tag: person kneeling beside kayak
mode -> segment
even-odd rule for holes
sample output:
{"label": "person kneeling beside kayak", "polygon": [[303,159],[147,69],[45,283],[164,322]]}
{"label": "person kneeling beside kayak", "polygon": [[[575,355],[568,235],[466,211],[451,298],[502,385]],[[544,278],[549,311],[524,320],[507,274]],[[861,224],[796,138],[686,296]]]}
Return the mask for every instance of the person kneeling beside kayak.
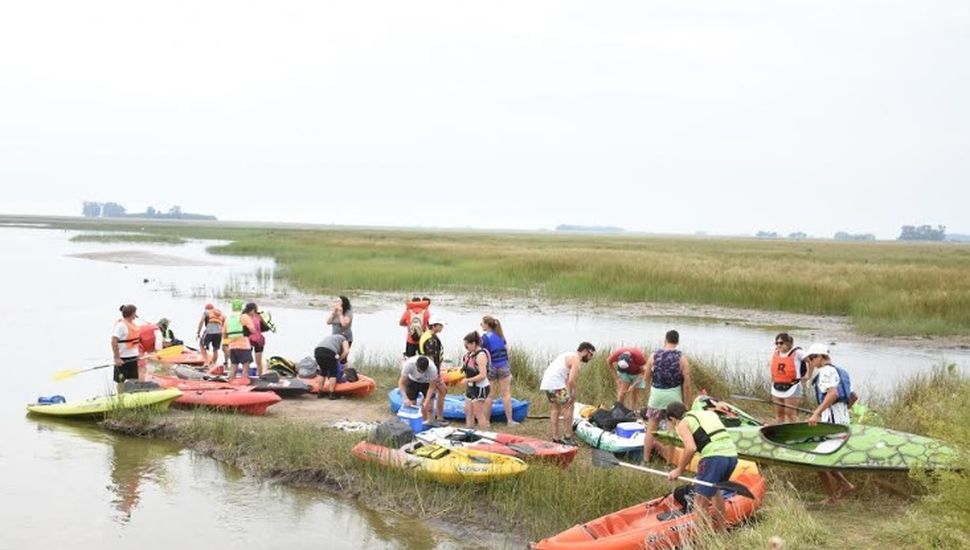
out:
{"label": "person kneeling beside kayak", "polygon": [[[676,401],[664,408],[664,416],[671,425],[676,425],[676,433],[683,442],[684,451],[678,466],[669,472],[668,477],[672,482],[680,477],[696,452],[700,452],[701,458],[698,464],[696,479],[715,484],[724,482],[729,480],[738,462],[736,447],[717,414],[710,410],[688,410],[682,402]],[[676,490],[674,496],[687,512],[688,506],[688,494],[693,492],[693,508],[707,515],[712,499],[715,510],[713,525],[716,531],[724,530],[726,526],[724,500],[719,490],[708,486],[694,485],[687,491]]]}

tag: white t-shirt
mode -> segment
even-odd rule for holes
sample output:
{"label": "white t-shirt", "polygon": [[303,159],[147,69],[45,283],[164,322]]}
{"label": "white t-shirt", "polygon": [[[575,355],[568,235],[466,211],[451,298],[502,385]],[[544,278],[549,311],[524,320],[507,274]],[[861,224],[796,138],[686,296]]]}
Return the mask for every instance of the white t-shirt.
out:
{"label": "white t-shirt", "polygon": [[430,383],[438,379],[438,370],[433,360],[428,359],[429,365],[426,371],[422,374],[417,368],[418,355],[410,357],[404,361],[402,368],[402,374],[412,381],[418,383]]}
{"label": "white t-shirt", "polygon": [[[117,338],[119,342],[119,356],[123,358],[139,357],[140,353],[138,339],[130,342],[124,342],[129,336],[127,324],[123,320],[119,320],[115,324],[112,331],[112,336]],[[132,323],[139,328],[143,323],[136,319]],[[138,335],[136,332],[135,336],[137,339]]]}
{"label": "white t-shirt", "polygon": [[[824,400],[824,395],[830,388],[837,388],[841,381],[837,370],[832,365],[826,365],[817,370],[816,378],[812,382],[817,381],[818,389],[822,394]],[[825,422],[848,425],[850,424],[850,417],[847,404],[843,402],[836,402],[823,412],[820,417],[820,422]]]}
{"label": "white t-shirt", "polygon": [[540,385],[540,391],[555,391],[566,387],[570,370],[567,364],[567,359],[573,357],[578,357],[578,352],[564,352],[555,358],[545,369]]}

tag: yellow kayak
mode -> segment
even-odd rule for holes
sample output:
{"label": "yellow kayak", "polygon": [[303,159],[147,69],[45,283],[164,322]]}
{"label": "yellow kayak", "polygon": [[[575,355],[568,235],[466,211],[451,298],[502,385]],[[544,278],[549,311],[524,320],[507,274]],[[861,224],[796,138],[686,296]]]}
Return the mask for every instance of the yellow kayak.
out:
{"label": "yellow kayak", "polygon": [[[667,462],[675,466],[679,463],[683,454],[683,448],[670,445],[656,445],[655,452],[659,453]],[[759,470],[756,463],[745,459],[739,459],[730,479],[736,482],[741,474],[759,474]],[[700,459],[700,453],[695,453],[685,470],[692,472],[696,472],[698,463]]]}
{"label": "yellow kayak", "polygon": [[352,449],[352,453],[361,460],[378,462],[383,465],[409,471],[442,483],[486,482],[504,479],[520,474],[527,469],[527,465],[519,458],[482,451],[465,449],[455,450],[433,444],[427,444],[420,442],[412,442],[399,449],[389,448],[362,440]]}
{"label": "yellow kayak", "polygon": [[28,413],[40,415],[77,418],[103,416],[110,411],[122,409],[133,409],[145,407],[155,407],[166,410],[171,403],[183,394],[180,390],[172,388],[153,391],[134,392],[93,398],[81,401],[57,403],[39,403],[26,405]]}

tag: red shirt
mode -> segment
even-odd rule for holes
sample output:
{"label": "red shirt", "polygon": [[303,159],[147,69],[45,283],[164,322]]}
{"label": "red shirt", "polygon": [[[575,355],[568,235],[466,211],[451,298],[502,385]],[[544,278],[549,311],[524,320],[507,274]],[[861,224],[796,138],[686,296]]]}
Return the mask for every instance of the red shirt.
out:
{"label": "red shirt", "polygon": [[640,349],[632,347],[615,349],[608,358],[606,363],[613,365],[617,362],[622,354],[627,353],[631,355],[631,361],[628,369],[624,371],[619,371],[631,375],[638,375],[643,372],[643,368],[647,362],[646,358]]}

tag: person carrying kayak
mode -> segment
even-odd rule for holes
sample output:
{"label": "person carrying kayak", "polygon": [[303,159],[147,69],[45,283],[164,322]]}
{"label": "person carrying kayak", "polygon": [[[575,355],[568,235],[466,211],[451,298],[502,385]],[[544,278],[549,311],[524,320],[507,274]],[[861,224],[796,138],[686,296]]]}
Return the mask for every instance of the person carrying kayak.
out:
{"label": "person carrying kayak", "polygon": [[669,330],[665,335],[664,347],[650,356],[645,367],[645,383],[651,386],[648,402],[643,415],[647,421],[643,453],[643,463],[649,462],[655,438],[654,434],[663,418],[664,409],[673,402],[686,402],[690,394],[690,382],[689,363],[678,348],[680,334],[675,330]]}
{"label": "person carrying kayak", "polygon": [[[696,479],[715,484],[724,482],[729,480],[738,462],[737,450],[731,437],[716,412],[709,410],[688,410],[682,402],[674,401],[666,406],[663,412],[664,417],[670,425],[675,425],[675,431],[683,443],[683,453],[677,466],[667,474],[670,481],[676,481],[684,472],[695,452],[700,453]],[[674,491],[674,496],[686,512],[692,509],[706,516],[709,512],[712,501],[714,506],[713,526],[716,531],[726,530],[725,507],[724,500],[719,490],[713,487],[700,485],[689,485]]]}
{"label": "person carrying kayak", "polygon": [[802,383],[807,372],[804,360],[806,353],[802,348],[794,346],[793,338],[787,333],[779,333],[775,338],[775,348],[770,361],[770,369],[772,385],[770,390],[774,407],[776,423],[797,422],[797,409],[802,396]]}
{"label": "person carrying kayak", "polygon": [[[222,345],[222,335],[225,319],[221,311],[209,303],[205,307],[202,317],[199,322],[196,332],[200,341],[201,346],[201,350],[206,357],[206,367],[211,368],[215,366],[218,360],[219,352]],[[211,347],[211,355],[208,353]]]}
{"label": "person carrying kayak", "polygon": [[[550,416],[552,436],[552,442],[576,446],[577,444],[573,436],[573,407],[576,397],[576,385],[578,381],[580,367],[591,360],[596,350],[592,343],[584,341],[580,343],[575,352],[564,352],[559,355],[546,367],[541,380],[539,390],[544,392],[550,404]],[[560,438],[559,421],[560,413],[564,419],[564,437]]]}
{"label": "person carrying kayak", "polygon": [[[814,343],[807,349],[805,360],[808,367],[811,384],[815,391],[818,405],[807,422],[811,427],[820,422],[847,425],[851,424],[849,410],[856,400],[847,372],[832,364],[828,347],[821,343]],[[824,504],[834,504],[843,496],[855,490],[855,486],[851,484],[841,472],[830,470],[818,472],[822,485],[827,497],[820,502]]]}
{"label": "person carrying kayak", "polygon": [[624,347],[613,351],[607,358],[607,363],[615,379],[617,386],[617,401],[626,406],[627,395],[631,395],[631,409],[640,410],[640,390],[646,390],[646,385],[644,378],[644,368],[647,364],[647,360],[642,351],[634,347]]}
{"label": "person carrying kayak", "polygon": [[236,378],[237,366],[242,366],[242,376],[248,378],[250,365],[253,360],[252,349],[249,337],[255,330],[252,319],[249,314],[243,312],[243,302],[237,299],[232,301],[232,313],[223,326],[223,345],[228,348],[228,360],[230,367],[228,379]]}
{"label": "person carrying kayak", "polygon": [[398,387],[404,399],[403,406],[413,407],[419,394],[423,396],[421,408],[423,420],[427,422],[432,419],[432,405],[435,401],[436,396],[440,396],[446,391],[445,384],[441,382],[437,365],[427,357],[422,355],[418,355],[407,359],[403,362],[401,374],[398,381]]}
{"label": "person carrying kayak", "polygon": [[406,303],[406,308],[399,321],[400,326],[406,327],[406,344],[404,354],[405,358],[413,356],[418,353],[418,343],[421,336],[428,326],[430,319],[430,313],[429,308],[431,301],[428,297],[420,298],[415,296],[410,301]]}

